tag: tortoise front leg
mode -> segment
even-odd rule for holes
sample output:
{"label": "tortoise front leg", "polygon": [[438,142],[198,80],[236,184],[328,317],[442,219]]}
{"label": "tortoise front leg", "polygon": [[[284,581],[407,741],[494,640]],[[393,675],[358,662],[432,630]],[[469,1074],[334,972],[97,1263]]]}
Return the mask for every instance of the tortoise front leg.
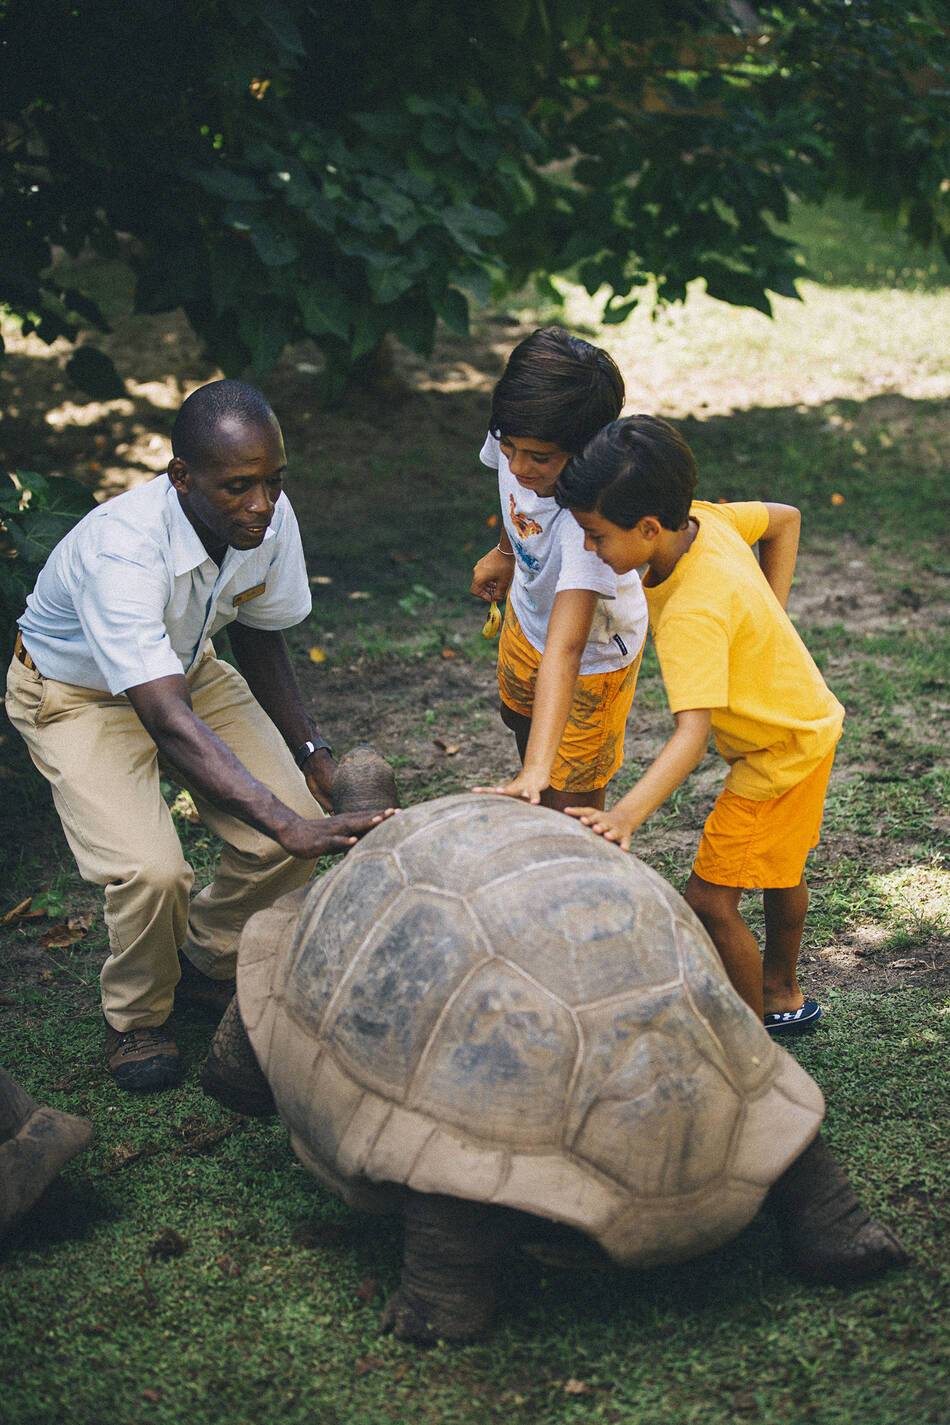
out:
{"label": "tortoise front leg", "polygon": [[92,1138],[93,1130],[90,1122],[38,1103],[4,1071],[0,1069],[0,1233],[6,1231],[38,1199],[66,1162],[86,1147]]}
{"label": "tortoise front leg", "polygon": [[201,1086],[206,1093],[234,1112],[260,1117],[274,1116],[276,1106],[268,1083],[260,1067],[241,1018],[237,998],[235,994],[220,1022],[200,1074]]}
{"label": "tortoise front leg", "polygon": [[886,1226],[870,1217],[857,1198],[843,1171],[819,1135],[773,1186],[765,1202],[776,1217],[782,1237],[786,1266],[804,1280],[842,1285],[871,1279],[910,1260],[897,1238]]}
{"label": "tortoise front leg", "polygon": [[494,1313],[496,1265],[501,1251],[514,1237],[514,1226],[505,1210],[441,1195],[423,1194],[408,1190],[404,1209],[405,1241],[402,1280],[383,1311],[382,1326],[402,1339],[430,1345],[440,1338],[457,1343],[484,1335]]}

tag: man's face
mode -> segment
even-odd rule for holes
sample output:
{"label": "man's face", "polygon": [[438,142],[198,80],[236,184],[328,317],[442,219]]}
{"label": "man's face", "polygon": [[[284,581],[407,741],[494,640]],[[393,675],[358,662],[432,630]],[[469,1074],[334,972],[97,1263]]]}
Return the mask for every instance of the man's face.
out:
{"label": "man's face", "polygon": [[617,574],[624,574],[649,563],[655,548],[655,535],[659,528],[658,522],[650,516],[631,529],[625,529],[604,518],[601,514],[593,511],[572,510],[571,514],[585,533],[584,548],[595,554]]}
{"label": "man's face", "polygon": [[499,445],[508,462],[512,475],[522,487],[531,490],[539,496],[546,497],[553,495],[557,479],[571,455],[555,444],[526,437],[512,437],[502,434],[499,439]]}
{"label": "man's face", "polygon": [[192,465],[174,457],[167,472],[178,493],[182,509],[211,555],[222,554],[228,546],[244,551],[261,545],[282,489],[286,460],[282,436],[276,421],[262,426],[244,424],[237,418],[224,418],[217,426],[207,454]]}

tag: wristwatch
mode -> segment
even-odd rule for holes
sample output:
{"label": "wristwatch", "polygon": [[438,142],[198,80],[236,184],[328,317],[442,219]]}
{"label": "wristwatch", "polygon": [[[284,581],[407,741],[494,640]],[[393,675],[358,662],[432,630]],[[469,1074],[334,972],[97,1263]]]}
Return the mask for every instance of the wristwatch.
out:
{"label": "wristwatch", "polygon": [[318,736],[303,743],[292,755],[296,764],[300,769],[312,754],[320,750],[326,750],[332,757],[333,751],[329,743],[321,737]]}

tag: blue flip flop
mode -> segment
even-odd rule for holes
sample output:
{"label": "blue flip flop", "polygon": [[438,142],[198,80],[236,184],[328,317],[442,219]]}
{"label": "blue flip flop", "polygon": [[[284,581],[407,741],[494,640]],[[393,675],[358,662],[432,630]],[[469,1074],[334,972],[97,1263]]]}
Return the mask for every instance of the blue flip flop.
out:
{"label": "blue flip flop", "polygon": [[806,999],[799,1010],[765,1014],[764,1025],[769,1034],[798,1033],[813,1028],[822,1015],[821,1007],[816,1001]]}

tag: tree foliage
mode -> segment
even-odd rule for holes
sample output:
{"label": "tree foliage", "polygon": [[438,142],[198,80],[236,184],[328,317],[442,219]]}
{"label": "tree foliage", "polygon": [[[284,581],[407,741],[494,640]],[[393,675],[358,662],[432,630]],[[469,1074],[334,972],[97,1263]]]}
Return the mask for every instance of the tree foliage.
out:
{"label": "tree foliage", "polygon": [[53,548],[79,519],[95,507],[95,499],[86,487],[66,477],[50,479],[34,472],[19,471],[12,475],[0,472],[0,656],[10,657],[16,630],[15,621],[22,612],[37,577]]}
{"label": "tree foliage", "polygon": [[[769,291],[794,295],[796,256],[774,225],[786,217],[789,192],[815,198],[839,188],[892,215],[922,241],[946,240],[946,18],[927,0],[807,0],[750,8],[739,0],[491,0],[476,6],[446,5],[443,0],[350,0],[345,7],[297,0],[14,0],[0,1],[0,186],[0,300],[47,340],[107,325],[104,311],[83,288],[80,263],[65,267],[56,257],[91,251],[131,267],[138,312],[182,307],[213,358],[230,374],[267,371],[287,341],[311,336],[326,353],[331,379],[339,380],[390,331],[420,353],[430,351],[437,320],[464,334],[470,303],[570,271],[593,293],[605,288],[607,321],[622,321],[652,277],[663,299],[677,300],[697,275],[719,299],[769,310]],[[111,376],[100,367],[75,376],[105,389]]]}

